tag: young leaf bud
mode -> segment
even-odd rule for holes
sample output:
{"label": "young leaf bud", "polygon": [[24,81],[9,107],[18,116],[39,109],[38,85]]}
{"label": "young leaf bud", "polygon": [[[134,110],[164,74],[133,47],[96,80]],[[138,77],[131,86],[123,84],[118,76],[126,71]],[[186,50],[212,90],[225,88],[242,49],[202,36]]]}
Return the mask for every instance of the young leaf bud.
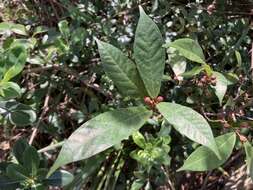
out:
{"label": "young leaf bud", "polygon": [[244,143],[245,142],[247,141],[247,138],[244,136],[240,134],[238,134],[240,141]]}
{"label": "young leaf bud", "polygon": [[211,80],[216,80],[216,76],[212,75],[211,78]]}
{"label": "young leaf bud", "polygon": [[165,100],[164,99],[162,96],[158,96],[156,99],[156,102],[159,103]]}
{"label": "young leaf bud", "polygon": [[214,11],[216,8],[215,4],[212,4],[208,6],[207,9],[208,14],[211,15]]}
{"label": "young leaf bud", "polygon": [[149,97],[144,97],[144,101],[147,105],[151,105],[152,103],[151,102],[151,98]]}

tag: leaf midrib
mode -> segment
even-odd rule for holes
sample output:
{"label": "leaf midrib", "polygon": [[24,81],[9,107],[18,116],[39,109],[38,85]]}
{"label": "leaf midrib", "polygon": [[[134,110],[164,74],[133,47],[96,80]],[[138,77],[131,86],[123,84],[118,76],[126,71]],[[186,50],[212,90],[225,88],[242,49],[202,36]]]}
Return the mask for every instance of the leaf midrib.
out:
{"label": "leaf midrib", "polygon": [[[124,74],[126,78],[130,81],[133,86],[135,86],[136,89],[138,89],[137,85],[133,82],[129,76],[124,72],[123,67],[122,69],[118,63],[117,65],[117,62],[110,53],[107,53],[109,52],[105,50],[105,52],[110,58],[111,56],[111,58],[113,61],[115,66],[117,66],[121,72],[122,74],[123,72],[123,76]],[[123,53],[123,57],[124,56],[128,59],[130,58],[126,57]],[[130,62],[129,60],[128,62]],[[135,68],[136,70],[136,67]]]}

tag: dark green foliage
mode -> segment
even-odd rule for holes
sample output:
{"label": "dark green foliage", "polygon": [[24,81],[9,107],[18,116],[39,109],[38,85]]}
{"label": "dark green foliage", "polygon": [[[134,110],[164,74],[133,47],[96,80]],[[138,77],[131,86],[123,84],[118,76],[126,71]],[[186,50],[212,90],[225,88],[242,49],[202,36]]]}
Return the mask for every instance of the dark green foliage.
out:
{"label": "dark green foliage", "polygon": [[7,189],[14,190],[18,187],[24,189],[31,189],[35,188],[45,189],[49,186],[60,186],[60,187],[68,185],[73,179],[73,175],[68,172],[63,170],[59,170],[55,172],[49,178],[45,178],[48,171],[47,169],[40,166],[40,157],[36,149],[28,144],[24,139],[19,139],[15,144],[13,149],[13,153],[18,162],[19,163],[7,163],[4,170],[0,175],[0,189]]}

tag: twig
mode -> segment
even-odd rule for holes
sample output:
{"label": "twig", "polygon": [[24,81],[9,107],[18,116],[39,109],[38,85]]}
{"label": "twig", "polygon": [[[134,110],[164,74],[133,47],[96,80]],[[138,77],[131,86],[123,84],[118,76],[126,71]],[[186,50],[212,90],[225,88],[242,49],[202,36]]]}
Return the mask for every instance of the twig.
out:
{"label": "twig", "polygon": [[[237,159],[242,156],[243,152],[244,153],[243,149],[242,149],[238,151],[235,155],[231,157],[231,159],[224,164],[223,168],[225,168],[229,167],[231,163],[232,163]],[[206,189],[209,189],[219,181],[217,180],[214,181],[207,185]],[[222,171],[219,170],[215,170],[213,173],[213,175],[218,175],[216,174]]]}
{"label": "twig", "polygon": [[222,123],[225,121],[221,119],[215,119],[217,120],[211,119],[209,118],[208,115],[213,116],[218,116],[219,114],[210,113],[206,113],[203,107],[201,107],[201,113],[203,114],[204,118],[210,122],[218,122]]}
{"label": "twig", "polygon": [[241,150],[238,151],[235,155],[231,157],[231,159],[225,163],[224,168],[228,167],[228,166],[238,158],[241,157],[244,152],[242,148]]}
{"label": "twig", "polygon": [[33,68],[29,68],[23,71],[22,73],[25,74],[31,73],[36,72],[34,73],[46,71],[47,70],[54,69],[58,68],[58,65],[45,65],[47,66]]}
{"label": "twig", "polygon": [[247,92],[245,92],[241,94],[239,93],[241,93],[241,89],[243,84],[242,84],[238,87],[236,95],[234,99],[234,102],[238,100],[239,99],[241,95],[245,94]]}
{"label": "twig", "polygon": [[163,171],[167,178],[167,181],[169,185],[171,190],[176,190],[171,180],[170,179],[170,178],[167,172],[165,167],[163,166],[161,166],[162,171]]}
{"label": "twig", "polygon": [[251,70],[251,76],[253,80],[253,41],[252,43],[251,56],[251,68],[250,66]]}
{"label": "twig", "polygon": [[209,171],[207,175],[204,180],[203,184],[200,190],[206,190],[206,187],[208,183],[208,180],[211,175],[213,171]]}
{"label": "twig", "polygon": [[48,110],[48,105],[50,97],[50,91],[51,87],[49,87],[48,90],[47,94],[45,98],[44,104],[42,108],[43,110],[40,116],[36,125],[33,129],[32,135],[31,136],[29,142],[30,146],[32,144],[38,132],[38,128],[40,124],[43,119],[44,116]]}
{"label": "twig", "polygon": [[57,12],[58,12],[55,7],[52,1],[50,0],[49,1],[49,2],[52,8],[54,13],[57,20],[58,22],[60,19],[60,18]]}

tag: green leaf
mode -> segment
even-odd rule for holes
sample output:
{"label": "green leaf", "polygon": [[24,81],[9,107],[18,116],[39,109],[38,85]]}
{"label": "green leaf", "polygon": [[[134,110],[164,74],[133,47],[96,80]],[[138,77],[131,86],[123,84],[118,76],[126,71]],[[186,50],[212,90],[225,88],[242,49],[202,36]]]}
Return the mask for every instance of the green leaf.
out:
{"label": "green leaf", "polygon": [[251,178],[253,181],[253,148],[251,144],[248,141],[244,143],[244,148],[246,153],[246,157],[247,171],[248,174]]}
{"label": "green leaf", "polygon": [[215,152],[215,154],[219,156],[219,152],[216,145],[212,132],[212,131],[208,123],[204,118],[204,117],[197,112],[190,108],[178,104],[172,103],[168,103],[162,102],[157,105],[157,107],[160,112],[165,118],[178,132],[192,140],[209,148],[213,151]]}
{"label": "green leaf", "polygon": [[226,77],[228,84],[228,85],[232,85],[238,82],[239,81],[239,77],[234,73],[230,72],[226,73],[224,73],[222,74]]}
{"label": "green leaf", "polygon": [[11,46],[15,40],[15,38],[13,37],[9,37],[5,39],[2,45],[2,46],[4,50],[8,50]]}
{"label": "green leaf", "polygon": [[13,101],[1,101],[0,104],[0,108],[4,109],[3,110],[2,114],[4,114],[7,119],[14,125],[21,126],[25,126],[34,123],[36,120],[36,113],[32,110],[30,106],[26,105]]}
{"label": "green leaf", "polygon": [[35,28],[33,34],[34,37],[35,35],[44,33],[48,31],[48,28],[44,26],[39,26]]}
{"label": "green leaf", "polygon": [[30,176],[35,177],[39,168],[40,160],[39,156],[36,149],[34,147],[30,146],[26,148],[23,155],[23,166],[29,171],[30,175]]}
{"label": "green leaf", "polygon": [[36,114],[29,106],[25,105],[19,105],[19,107],[13,110],[12,111],[10,114],[8,114],[9,121],[14,125],[20,126],[24,126],[29,125],[35,122],[36,120]]}
{"label": "green leaf", "polygon": [[64,54],[68,53],[68,52],[70,49],[69,45],[67,44],[66,43],[63,39],[59,38],[56,39],[54,44],[57,49],[57,50],[60,54]]}
{"label": "green leaf", "polygon": [[47,189],[46,186],[42,185],[44,184],[37,183],[35,184],[33,184],[30,189],[31,190],[43,190]]}
{"label": "green leaf", "polygon": [[161,34],[158,28],[154,22],[145,14],[144,10],[140,6],[140,16],[135,35],[134,48],[134,56],[137,66],[139,72],[148,93],[152,98],[156,97],[159,94],[165,65],[165,50],[166,49],[162,48],[163,43],[163,39]]}
{"label": "green leaf", "polygon": [[13,23],[3,22],[1,22],[0,25],[0,32],[1,34],[7,32],[11,30],[11,27]]}
{"label": "green leaf", "polygon": [[138,130],[147,120],[151,116],[152,112],[148,110],[144,107],[140,106],[141,107],[134,107],[126,109],[121,109],[107,112],[100,115],[90,120],[84,124],[73,133],[64,144],[59,154],[57,159],[54,164],[49,171],[48,176],[49,176],[58,168],[63,165],[73,162],[88,158],[101,152],[113,146],[119,144],[123,140],[128,138],[133,132]]}
{"label": "green leaf", "polygon": [[92,174],[92,173],[96,172],[96,170],[100,168],[101,165],[106,158],[106,154],[99,154],[97,155],[85,160],[86,161],[82,164],[84,165],[81,170],[82,171],[78,173],[70,184],[63,189],[68,190],[73,190],[75,186],[80,186],[80,185],[85,183],[89,178]]}
{"label": "green leaf", "polygon": [[23,164],[23,156],[24,152],[29,145],[25,139],[20,139],[14,144],[13,149],[13,153],[15,157],[19,163],[19,164]]}
{"label": "green leaf", "polygon": [[27,53],[26,49],[22,46],[14,46],[8,53],[8,57],[6,67],[6,71],[4,75],[3,82],[7,82],[12,78],[14,77],[22,71],[25,65],[27,57]]}
{"label": "green leaf", "polygon": [[44,183],[48,184],[46,185],[54,186],[58,186],[62,187],[67,185],[73,181],[74,177],[72,174],[64,170],[60,170],[55,172],[50,176],[50,177],[44,180]]}
{"label": "green leaf", "polygon": [[211,170],[216,168],[223,164],[228,159],[232,152],[236,141],[236,136],[234,132],[230,133],[228,133],[215,138],[216,143],[221,156],[221,160],[209,149],[203,146],[199,147],[185,160],[184,164],[178,171],[184,170],[197,171],[202,171]]}
{"label": "green leaf", "polygon": [[27,35],[26,29],[24,25],[12,23],[10,22],[4,22],[0,23],[0,34],[2,34],[8,32],[13,32],[20,35]]}
{"label": "green leaf", "polygon": [[137,131],[133,133],[132,136],[134,143],[140,147],[141,148],[145,149],[145,145],[146,143],[144,136],[138,131]]}
{"label": "green leaf", "polygon": [[142,94],[140,93],[145,94],[144,92],[140,92],[139,88],[140,89],[144,89],[143,85],[136,68],[135,64],[128,58],[117,48],[107,43],[97,40],[98,47],[103,66],[104,70],[106,73],[111,79],[122,94],[128,96],[128,95],[133,96],[139,96]]}
{"label": "green leaf", "polygon": [[227,90],[227,87],[229,83],[228,79],[222,74],[218,72],[213,72],[213,74],[216,78],[216,85],[211,87],[214,89],[215,93],[219,100],[220,105],[222,105],[222,102]]}
{"label": "green leaf", "polygon": [[163,75],[162,80],[162,81],[167,82],[168,81],[172,81],[173,80],[171,76],[165,75]]}
{"label": "green leaf", "polygon": [[11,27],[11,31],[17,34],[21,35],[25,35],[26,37],[27,34],[25,26],[20,24],[12,24]]}
{"label": "green leaf", "polygon": [[205,69],[201,66],[197,66],[195,67],[189,71],[185,72],[182,74],[180,75],[185,78],[189,78],[194,77],[194,76],[199,74],[200,72],[204,70]]}
{"label": "green leaf", "polygon": [[176,40],[174,42],[167,44],[163,47],[172,47],[179,51],[180,54],[186,58],[194,62],[201,63],[201,64],[205,64],[205,57],[202,49],[198,43],[198,42],[188,38],[184,38]]}
{"label": "green leaf", "polygon": [[20,180],[21,181],[29,179],[29,174],[25,168],[20,165],[16,164],[10,164],[7,168],[7,176],[12,179],[16,180]]}
{"label": "green leaf", "polygon": [[238,67],[241,67],[242,63],[242,60],[240,52],[236,51],[235,50],[235,54],[238,65]]}
{"label": "green leaf", "polygon": [[21,89],[17,83],[11,82],[0,82],[0,95],[5,99],[11,99],[19,97],[21,94]]}
{"label": "green leaf", "polygon": [[178,52],[173,52],[175,53],[171,53],[168,55],[169,59],[169,64],[171,67],[176,76],[180,77],[178,76],[180,75],[181,77],[184,72],[185,72],[187,64],[185,58],[179,55]]}
{"label": "green leaf", "polygon": [[15,190],[19,187],[19,183],[23,181],[24,180],[17,180],[11,179],[6,176],[0,175],[0,189],[5,190]]}
{"label": "green leaf", "polygon": [[37,176],[36,177],[38,181],[41,181],[45,179],[48,172],[48,169],[44,168],[39,168],[37,171]]}
{"label": "green leaf", "polygon": [[2,161],[1,163],[0,161],[0,173],[5,173],[8,166],[11,162],[6,161]]}
{"label": "green leaf", "polygon": [[76,28],[73,32],[72,30],[71,37],[71,43],[76,44],[78,43],[82,43],[84,40],[88,35],[88,33],[86,29],[84,28]]}
{"label": "green leaf", "polygon": [[141,179],[137,179],[132,183],[131,188],[130,190],[140,190],[145,184],[145,180]]}
{"label": "green leaf", "polygon": [[61,33],[64,37],[66,40],[70,35],[70,31],[68,26],[68,22],[65,20],[63,20],[59,22],[58,25],[59,29]]}
{"label": "green leaf", "polygon": [[207,75],[210,76],[211,76],[213,72],[212,68],[207,64],[206,63],[202,64],[202,65]]}

